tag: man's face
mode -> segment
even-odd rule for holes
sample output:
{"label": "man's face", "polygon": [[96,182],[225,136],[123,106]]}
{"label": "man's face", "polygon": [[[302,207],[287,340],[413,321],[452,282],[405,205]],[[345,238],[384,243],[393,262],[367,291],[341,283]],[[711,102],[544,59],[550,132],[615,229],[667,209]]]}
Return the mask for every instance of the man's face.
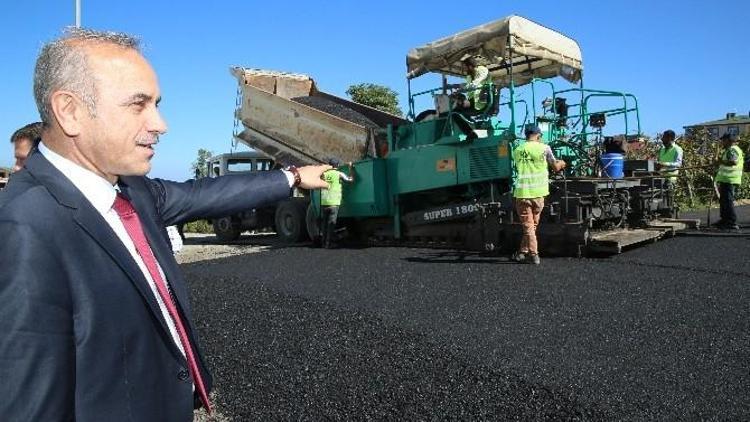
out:
{"label": "man's face", "polygon": [[85,115],[81,122],[80,134],[76,142],[80,158],[80,164],[110,181],[114,183],[118,176],[147,174],[151,168],[150,161],[154,154],[153,146],[158,142],[158,136],[166,132],[167,127],[157,108],[161,96],[155,72],[143,57],[136,51],[106,44],[85,47],[89,67],[96,80],[96,99],[95,116]]}
{"label": "man's face", "polygon": [[14,149],[15,163],[12,169],[12,173],[18,171],[22,168],[27,157],[29,153],[33,146],[33,140],[26,138],[18,138],[14,143]]}
{"label": "man's face", "polygon": [[670,135],[666,134],[663,134],[661,140],[663,144],[665,147],[669,147],[673,143],[674,139],[674,137]]}

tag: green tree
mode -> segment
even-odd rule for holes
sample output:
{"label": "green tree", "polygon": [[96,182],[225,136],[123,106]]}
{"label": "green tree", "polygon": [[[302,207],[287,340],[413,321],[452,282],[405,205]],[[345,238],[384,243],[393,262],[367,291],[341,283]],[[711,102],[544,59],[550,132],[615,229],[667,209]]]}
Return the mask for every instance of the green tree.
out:
{"label": "green tree", "polygon": [[403,116],[402,110],[400,109],[398,99],[398,93],[391,89],[385,86],[369,83],[360,83],[349,87],[346,92],[354,102],[369,106],[379,110],[399,116]]}
{"label": "green tree", "polygon": [[205,177],[208,175],[207,163],[209,158],[214,155],[212,151],[200,148],[198,151],[198,155],[195,161],[191,165],[191,169],[196,178]]}

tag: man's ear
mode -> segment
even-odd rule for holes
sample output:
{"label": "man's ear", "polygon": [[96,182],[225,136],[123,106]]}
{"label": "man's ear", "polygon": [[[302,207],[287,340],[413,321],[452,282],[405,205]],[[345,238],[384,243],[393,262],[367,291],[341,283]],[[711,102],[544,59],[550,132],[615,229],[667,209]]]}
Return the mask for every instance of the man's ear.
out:
{"label": "man's ear", "polygon": [[63,132],[69,137],[75,137],[80,134],[82,119],[88,116],[88,110],[81,100],[74,94],[68,91],[57,91],[52,94],[50,102],[52,113],[57,121]]}

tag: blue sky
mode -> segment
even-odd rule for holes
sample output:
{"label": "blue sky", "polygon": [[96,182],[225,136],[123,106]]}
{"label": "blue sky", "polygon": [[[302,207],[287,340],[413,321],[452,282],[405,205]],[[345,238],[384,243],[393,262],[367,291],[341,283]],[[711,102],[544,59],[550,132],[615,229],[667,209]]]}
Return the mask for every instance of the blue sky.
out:
{"label": "blue sky", "polygon": [[[512,14],[524,16],[576,39],[582,48],[585,68],[584,77],[586,87],[631,92],[639,98],[643,133],[652,134],[671,127],[681,132],[683,125],[721,118],[727,112],[746,114],[750,111],[750,53],[750,2],[738,0],[718,2],[696,1],[507,1],[464,3],[435,0],[428,2],[384,0],[374,1],[197,1],[130,0],[126,1],[82,0],[82,25],[93,29],[124,31],[142,37],[146,55],[159,75],[163,99],[161,109],[170,129],[158,147],[151,176],[180,180],[191,177],[189,169],[200,147],[219,153],[230,151],[236,84],[227,69],[233,65],[297,72],[311,75],[323,91],[345,97],[347,86],[367,81],[385,85],[399,92],[403,109],[406,103],[405,56],[409,49],[447,35]],[[22,125],[39,119],[32,94],[32,69],[41,44],[59,35],[63,27],[74,23],[74,0],[0,0],[0,81],[0,138],[6,139],[6,148],[0,149],[0,166],[12,165],[11,133]]]}

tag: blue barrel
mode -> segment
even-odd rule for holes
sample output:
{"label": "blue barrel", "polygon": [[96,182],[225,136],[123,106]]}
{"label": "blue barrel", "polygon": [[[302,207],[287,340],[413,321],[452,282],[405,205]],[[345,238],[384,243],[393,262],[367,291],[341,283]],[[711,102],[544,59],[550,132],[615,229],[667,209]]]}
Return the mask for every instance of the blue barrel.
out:
{"label": "blue barrel", "polygon": [[623,168],[624,158],[624,154],[614,153],[606,153],[601,156],[601,162],[604,176],[614,179],[620,179],[624,177]]}

